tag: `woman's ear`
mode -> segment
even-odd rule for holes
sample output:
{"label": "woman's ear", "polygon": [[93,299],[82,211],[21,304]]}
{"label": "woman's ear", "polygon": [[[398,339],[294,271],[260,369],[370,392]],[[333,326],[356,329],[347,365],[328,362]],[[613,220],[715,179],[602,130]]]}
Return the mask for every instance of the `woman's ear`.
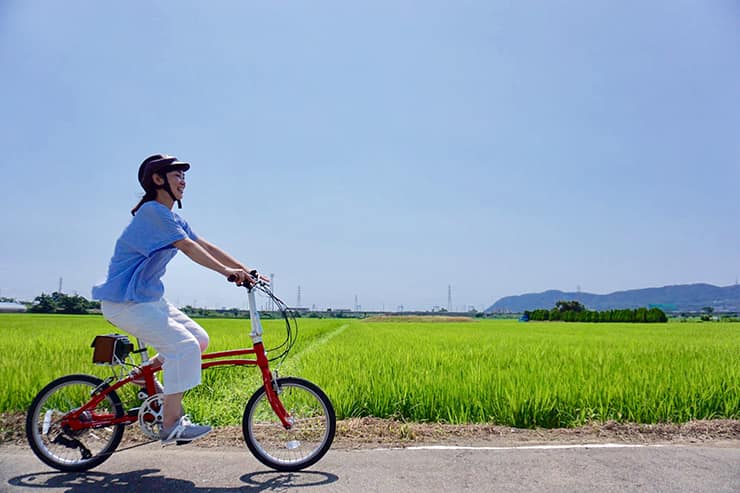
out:
{"label": "woman's ear", "polygon": [[152,179],[155,185],[160,186],[164,185],[165,182],[163,177],[160,175],[156,173],[152,175]]}

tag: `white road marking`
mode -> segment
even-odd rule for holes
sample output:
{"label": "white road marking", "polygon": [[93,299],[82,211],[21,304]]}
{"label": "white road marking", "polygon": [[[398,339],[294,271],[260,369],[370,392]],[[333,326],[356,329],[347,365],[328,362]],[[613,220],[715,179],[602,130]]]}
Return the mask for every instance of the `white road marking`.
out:
{"label": "white road marking", "polygon": [[574,444],[552,445],[533,445],[511,446],[444,446],[440,445],[426,446],[415,446],[399,448],[377,449],[375,450],[543,450],[566,449],[606,448],[627,448],[656,447],[660,447],[660,445],[626,444],[607,443],[603,444]]}

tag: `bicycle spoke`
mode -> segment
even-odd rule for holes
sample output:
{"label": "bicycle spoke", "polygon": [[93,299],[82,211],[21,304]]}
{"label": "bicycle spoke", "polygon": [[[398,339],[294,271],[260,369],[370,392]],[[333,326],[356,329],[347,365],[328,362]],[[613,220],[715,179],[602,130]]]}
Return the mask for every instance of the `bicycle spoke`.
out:
{"label": "bicycle spoke", "polygon": [[[60,470],[69,471],[86,470],[104,461],[119,443],[123,432],[123,425],[74,429],[66,424],[66,417],[84,405],[90,398],[92,391],[102,383],[99,378],[86,375],[71,375],[51,383],[36,397],[28,413],[26,431],[29,442],[36,455],[47,464]],[[78,418],[79,422],[92,424],[101,416],[122,416],[120,401],[115,393],[111,392],[92,410],[83,412]]]}
{"label": "bicycle spoke", "polygon": [[286,430],[270,405],[263,388],[257,392],[248,403],[244,418],[244,428],[245,438],[250,449],[260,461],[278,470],[299,470],[312,464],[323,456],[328,449],[334,436],[335,420],[331,404],[321,390],[309,382],[295,378],[279,379],[280,392],[279,398],[291,417],[292,427]]}

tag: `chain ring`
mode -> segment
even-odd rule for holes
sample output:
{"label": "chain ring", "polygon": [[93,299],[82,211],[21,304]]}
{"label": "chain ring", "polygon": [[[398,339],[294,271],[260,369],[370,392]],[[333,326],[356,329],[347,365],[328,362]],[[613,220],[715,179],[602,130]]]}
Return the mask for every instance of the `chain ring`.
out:
{"label": "chain ring", "polygon": [[138,414],[138,423],[143,434],[149,438],[158,440],[160,438],[159,433],[163,420],[163,395],[158,393],[150,396],[141,403]]}

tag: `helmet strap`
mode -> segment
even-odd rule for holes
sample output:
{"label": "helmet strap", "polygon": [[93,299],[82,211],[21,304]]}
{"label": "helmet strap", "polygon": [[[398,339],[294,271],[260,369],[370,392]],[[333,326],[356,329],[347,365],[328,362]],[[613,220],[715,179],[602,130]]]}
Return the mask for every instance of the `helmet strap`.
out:
{"label": "helmet strap", "polygon": [[182,209],[182,205],[180,200],[175,197],[172,191],[166,176],[163,177],[164,183],[164,184],[156,188],[163,188],[170,196],[173,200],[174,203],[175,201],[178,205],[178,209]]}

